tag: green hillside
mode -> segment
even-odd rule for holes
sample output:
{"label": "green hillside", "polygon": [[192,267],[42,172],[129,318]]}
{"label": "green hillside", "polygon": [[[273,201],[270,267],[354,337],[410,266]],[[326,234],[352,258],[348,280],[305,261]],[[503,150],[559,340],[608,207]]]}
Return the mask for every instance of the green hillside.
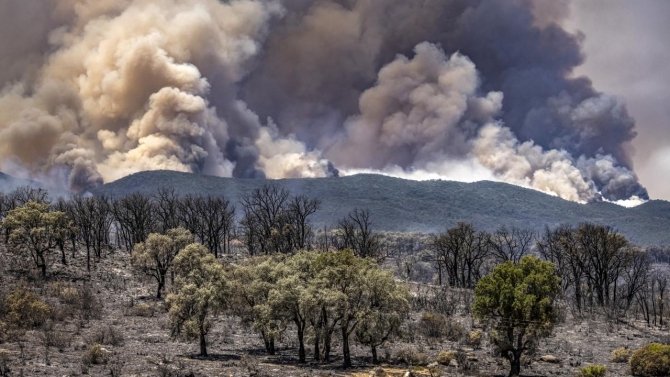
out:
{"label": "green hillside", "polygon": [[479,228],[493,230],[502,225],[512,225],[540,230],[547,226],[555,226],[561,223],[576,224],[585,221],[614,226],[634,242],[641,245],[658,244],[670,244],[670,201],[651,201],[638,207],[629,209],[608,203],[580,204],[563,200],[540,192],[503,183],[489,182],[464,183],[449,181],[413,181],[377,175],[358,175],[338,178],[290,179],[272,181],[223,178],[167,171],[153,171],[135,174],[103,186],[92,192],[97,195],[120,196],[134,192],[151,193],[160,187],[173,186],[182,194],[212,194],[223,195],[235,203],[247,192],[268,183],[275,183],[295,193],[303,193],[323,200],[322,208],[314,217],[314,224],[320,227],[333,224],[354,207],[367,208],[372,211],[376,228],[389,231],[411,231],[434,232],[453,225],[459,221],[473,222]]}

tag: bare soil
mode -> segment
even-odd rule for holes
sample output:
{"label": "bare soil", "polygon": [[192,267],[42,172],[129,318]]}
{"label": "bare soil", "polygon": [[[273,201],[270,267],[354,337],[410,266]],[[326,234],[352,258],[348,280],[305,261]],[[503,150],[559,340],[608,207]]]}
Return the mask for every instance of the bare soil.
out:
{"label": "bare soil", "polygon": [[[353,369],[342,369],[338,342],[333,345],[334,357],[330,363],[309,362],[303,365],[298,364],[297,348],[291,328],[279,343],[277,355],[269,356],[265,353],[262,339],[236,317],[221,314],[208,338],[209,358],[197,358],[198,346],[195,342],[171,338],[167,323],[167,314],[162,301],[153,298],[155,283],[134,276],[129,267],[129,256],[123,252],[113,253],[94,263],[90,275],[86,272],[85,261],[81,254],[66,267],[54,261],[46,281],[40,278],[35,270],[16,260],[0,247],[0,293],[5,293],[15,285],[24,284],[34,289],[50,304],[58,301],[52,294],[59,284],[86,285],[91,287],[103,305],[101,317],[87,321],[67,317],[55,324],[55,330],[63,339],[60,351],[52,346],[46,354],[41,330],[28,331],[22,342],[7,342],[0,345],[0,355],[5,355],[11,376],[241,376],[275,376],[280,377],[303,376],[347,376],[366,377],[379,366],[372,365],[369,349],[361,347],[352,342]],[[529,358],[522,374],[529,376],[575,376],[580,368],[592,363],[606,365],[609,376],[630,376],[627,364],[610,362],[611,351],[620,347],[636,349],[650,342],[662,340],[668,335],[667,329],[647,328],[644,323],[632,319],[627,322],[605,320],[603,315],[595,313],[577,319],[566,308],[564,321],[555,328],[552,336],[542,341],[535,355]],[[415,334],[408,334],[407,338],[380,349],[381,366],[389,376],[402,376],[410,369],[418,376],[430,376],[430,370],[424,366],[408,365],[397,360],[397,355],[408,350],[421,355],[427,363],[433,363],[440,351],[462,349],[467,353],[471,370],[464,371],[461,367],[439,365],[442,376],[472,375],[477,376],[507,375],[508,364],[494,355],[486,339],[478,350],[462,342],[430,341]],[[81,360],[98,333],[110,328],[116,335],[121,334],[124,341],[103,345],[107,363],[88,366]],[[468,331],[473,327],[471,318],[462,314],[452,317]],[[553,355],[558,363],[542,362],[540,356]],[[421,313],[414,313],[417,319]]]}

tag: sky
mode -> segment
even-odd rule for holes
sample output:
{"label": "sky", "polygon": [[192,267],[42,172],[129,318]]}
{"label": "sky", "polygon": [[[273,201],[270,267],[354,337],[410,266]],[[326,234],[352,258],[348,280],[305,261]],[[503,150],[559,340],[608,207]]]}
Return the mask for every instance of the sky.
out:
{"label": "sky", "polygon": [[651,198],[670,200],[670,88],[670,21],[670,1],[660,0],[575,0],[572,5],[571,14],[566,26],[584,33],[583,47],[586,57],[585,63],[577,69],[576,74],[589,76],[597,89],[623,97],[627,103],[629,111],[636,121],[638,135],[633,142],[633,158],[635,169],[643,185],[647,187]]}

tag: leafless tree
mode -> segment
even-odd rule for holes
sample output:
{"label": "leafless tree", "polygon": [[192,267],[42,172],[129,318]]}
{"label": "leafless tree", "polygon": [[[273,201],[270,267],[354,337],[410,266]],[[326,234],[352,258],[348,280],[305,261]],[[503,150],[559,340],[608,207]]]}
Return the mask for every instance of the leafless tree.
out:
{"label": "leafless tree", "polygon": [[180,198],[173,187],[160,187],[152,197],[155,204],[154,207],[157,224],[157,230],[162,234],[166,234],[168,230],[177,228],[181,225],[179,217],[180,203]]}
{"label": "leafless tree", "polygon": [[49,193],[44,189],[40,188],[36,188],[28,186],[17,188],[17,189],[10,193],[9,197],[13,204],[13,208],[19,207],[24,205],[29,202],[50,203]]}
{"label": "leafless tree", "polygon": [[[261,188],[256,189],[241,199],[241,203],[244,213],[244,219],[241,223],[244,233],[247,238],[246,243],[254,247],[248,251],[253,254],[257,253],[266,254],[293,251],[286,249],[287,244],[282,237],[288,229],[287,206],[289,202],[290,195],[289,191],[276,185],[266,185]],[[248,227],[256,227],[253,230]],[[248,238],[253,236],[253,240]]]}
{"label": "leafless tree", "polygon": [[379,233],[375,232],[374,233],[370,210],[366,209],[360,209],[356,208],[345,217],[338,222],[338,229],[340,233],[341,241],[338,248],[351,248],[358,257],[366,258],[383,259],[381,242]]}
{"label": "leafless tree", "polygon": [[529,253],[535,240],[535,232],[531,230],[514,227],[509,227],[503,226],[490,236],[489,240],[492,254],[500,264],[506,261],[510,261],[514,263],[518,263],[522,257]]}
{"label": "leafless tree", "polygon": [[230,242],[232,231],[234,225],[235,209],[228,200],[222,197],[208,196],[206,197],[195,197],[194,202],[196,211],[199,215],[198,227],[200,228],[197,233],[201,238],[201,243],[204,245],[217,257],[221,251],[227,253]]}
{"label": "leafless tree", "polygon": [[238,233],[240,238],[244,243],[248,251],[251,256],[257,255],[261,253],[260,248],[259,242],[260,236],[259,226],[256,225],[255,221],[255,217],[247,214],[245,209],[245,216],[240,220],[239,225],[239,229]]}
{"label": "leafless tree", "polygon": [[7,202],[7,197],[4,192],[0,192],[0,220],[4,219],[5,215],[6,216],[7,207],[6,200]]}
{"label": "leafless tree", "polygon": [[487,233],[477,231],[472,224],[461,222],[455,227],[434,236],[430,244],[435,256],[434,260],[437,265],[439,283],[442,284],[442,274],[446,274],[449,285],[455,287],[472,288],[485,272],[484,266],[490,254],[490,246]]}
{"label": "leafless tree", "polygon": [[67,244],[71,242],[72,254],[73,259],[75,256],[77,231],[79,229],[75,227],[76,219],[74,214],[72,202],[60,197],[52,204],[53,210],[65,213],[67,216],[67,220],[71,222],[73,226],[67,227],[71,231],[66,234],[59,234],[56,239],[56,243],[61,253],[61,263],[67,266],[67,262],[65,250]]}
{"label": "leafless tree", "polygon": [[116,199],[111,203],[111,207],[118,239],[118,242],[123,244],[127,251],[131,251],[136,243],[144,242],[149,234],[153,232],[155,227],[154,204],[151,198],[140,193],[134,193],[127,196]]}
{"label": "leafless tree", "polygon": [[[614,299],[616,304],[617,297],[622,302],[617,305],[626,312],[634,302],[637,293],[645,288],[646,283],[650,277],[650,267],[651,265],[649,255],[645,252],[637,248],[631,247],[623,251],[622,259],[624,264],[622,276],[624,285],[621,290],[621,294]],[[656,279],[652,279],[656,283]]]}
{"label": "leafless tree", "polygon": [[105,248],[109,248],[110,244],[110,233],[113,220],[113,216],[111,200],[104,196],[98,196],[93,199],[94,204],[93,221],[94,235],[93,239],[94,241],[93,245],[96,256],[99,260],[102,256],[102,250]]}
{"label": "leafless tree", "polygon": [[537,242],[537,248],[542,257],[556,265],[557,273],[562,279],[563,292],[567,292],[572,287],[574,294],[573,298],[578,312],[582,311],[584,298],[583,289],[583,284],[586,278],[583,269],[587,264],[586,255],[582,252],[580,243],[575,230],[569,225],[562,225],[553,230],[547,227],[543,236]]}
{"label": "leafless tree", "polygon": [[95,211],[95,203],[91,197],[87,197],[77,194],[71,197],[70,201],[72,208],[72,212],[74,215],[74,224],[78,231],[78,240],[86,249],[86,256],[87,270],[90,271],[91,253],[93,246],[94,248],[95,227],[94,223]]}
{"label": "leafless tree", "polygon": [[625,253],[630,245],[626,239],[611,227],[585,223],[580,226],[577,232],[577,236],[582,251],[585,255],[584,264],[582,268],[593,290],[598,306],[606,306],[615,301],[618,280],[627,266],[627,259]]}
{"label": "leafless tree", "polygon": [[668,283],[668,278],[667,271],[661,270],[656,270],[647,277],[644,282],[644,286],[636,292],[635,296],[638,312],[642,314],[643,318],[649,327],[657,325],[664,326],[664,318],[666,295]]}
{"label": "leafless tree", "polygon": [[579,312],[587,305],[596,306],[613,310],[612,313],[624,313],[637,301],[642,306],[649,289],[653,289],[648,280],[651,260],[648,253],[634,247],[620,234],[610,227],[585,223],[576,228],[567,225],[563,225],[554,230],[546,229],[543,236],[537,241],[537,249],[542,256],[556,265],[558,274],[562,277],[564,292],[572,287],[574,294],[573,299]]}
{"label": "leafless tree", "polygon": [[658,293],[659,291],[658,300],[660,327],[664,326],[664,320],[663,318],[665,307],[666,294],[668,286],[669,281],[667,272],[663,272],[657,272],[654,277],[654,281],[655,280],[658,287]]}
{"label": "leafless tree", "polygon": [[291,198],[288,204],[288,215],[293,228],[296,234],[294,238],[295,242],[295,249],[300,250],[311,249],[311,239],[314,233],[309,221],[310,216],[314,214],[321,207],[321,202],[317,199],[311,199],[304,195],[298,195]]}

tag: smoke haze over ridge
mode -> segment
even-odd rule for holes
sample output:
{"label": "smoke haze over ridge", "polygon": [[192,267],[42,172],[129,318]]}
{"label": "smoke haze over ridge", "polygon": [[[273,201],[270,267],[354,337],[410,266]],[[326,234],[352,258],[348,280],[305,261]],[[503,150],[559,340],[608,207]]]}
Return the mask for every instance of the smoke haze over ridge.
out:
{"label": "smoke haze over ridge", "polygon": [[459,180],[459,171],[473,172],[463,179],[493,179],[538,189],[572,201],[611,200],[648,197],[634,172],[627,146],[636,135],[634,122],[621,99],[597,91],[586,77],[572,78],[573,70],[583,62],[580,34],[566,32],[559,24],[569,13],[569,1],[403,0],[233,0],[56,0],[49,2],[6,1],[0,4],[0,170],[59,183],[74,189],[85,189],[142,170],[167,169],[213,175],[249,178],[324,177],[354,171],[377,171],[409,177],[416,173]]}

